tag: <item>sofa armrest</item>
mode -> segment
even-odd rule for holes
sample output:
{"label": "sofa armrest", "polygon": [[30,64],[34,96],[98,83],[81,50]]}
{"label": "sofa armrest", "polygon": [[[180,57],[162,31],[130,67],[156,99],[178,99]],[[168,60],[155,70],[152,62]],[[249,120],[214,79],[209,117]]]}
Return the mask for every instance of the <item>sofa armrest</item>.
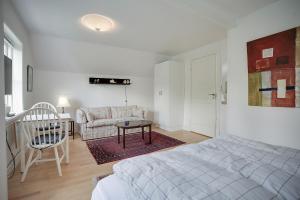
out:
{"label": "sofa armrest", "polygon": [[86,113],[82,110],[81,109],[77,109],[76,112],[76,122],[80,124],[84,124],[87,123]]}

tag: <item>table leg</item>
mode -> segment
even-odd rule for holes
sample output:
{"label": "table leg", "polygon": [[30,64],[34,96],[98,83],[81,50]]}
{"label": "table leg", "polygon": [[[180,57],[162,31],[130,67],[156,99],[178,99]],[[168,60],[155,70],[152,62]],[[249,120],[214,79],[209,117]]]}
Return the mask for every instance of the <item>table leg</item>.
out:
{"label": "table leg", "polygon": [[142,138],[144,141],[144,127],[142,127]]}
{"label": "table leg", "polygon": [[118,145],[120,142],[120,128],[118,126]]}
{"label": "table leg", "polygon": [[149,143],[151,144],[152,143],[151,136],[152,130],[151,129],[151,125],[149,125]]}
{"label": "table leg", "polygon": [[13,123],[12,126],[13,132],[12,130],[13,134],[13,138],[15,145],[16,150],[18,147],[17,142],[18,144],[17,139],[16,125],[16,123]]}
{"label": "table leg", "polygon": [[68,122],[70,126],[69,127],[69,131],[66,133],[71,134],[68,136],[73,136],[73,128],[72,121],[70,121]]}
{"label": "table leg", "polygon": [[20,171],[23,173],[25,169],[25,152],[26,150],[24,142],[24,134],[22,134],[24,133],[20,134],[20,156],[21,158]]}
{"label": "table leg", "polygon": [[123,128],[123,148],[125,148],[125,128]]}
{"label": "table leg", "polygon": [[66,125],[65,129],[65,133],[68,133],[66,134],[65,135],[66,139],[65,143],[65,147],[66,161],[65,159],[66,163],[69,163],[69,133],[68,135],[69,131],[69,122],[67,122],[69,121],[65,122],[65,127]]}
{"label": "table leg", "polygon": [[72,123],[72,131],[73,139],[74,141],[75,133],[75,128],[74,125],[75,127],[74,123],[75,124],[73,120]]}

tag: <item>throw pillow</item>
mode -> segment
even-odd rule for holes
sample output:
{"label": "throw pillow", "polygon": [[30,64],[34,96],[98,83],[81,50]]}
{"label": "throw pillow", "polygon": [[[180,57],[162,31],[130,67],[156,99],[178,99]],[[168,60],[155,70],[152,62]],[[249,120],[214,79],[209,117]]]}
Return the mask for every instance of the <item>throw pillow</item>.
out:
{"label": "throw pillow", "polygon": [[106,107],[99,107],[101,108],[96,108],[92,110],[92,112],[94,116],[95,119],[107,119],[111,117],[109,117],[110,115],[110,108]]}
{"label": "throw pillow", "polygon": [[135,108],[134,110],[133,108],[132,116],[142,118],[144,118],[144,111],[140,108]]}
{"label": "throw pillow", "polygon": [[88,121],[92,121],[96,118],[95,117],[92,113],[88,112],[87,111],[86,116]]}

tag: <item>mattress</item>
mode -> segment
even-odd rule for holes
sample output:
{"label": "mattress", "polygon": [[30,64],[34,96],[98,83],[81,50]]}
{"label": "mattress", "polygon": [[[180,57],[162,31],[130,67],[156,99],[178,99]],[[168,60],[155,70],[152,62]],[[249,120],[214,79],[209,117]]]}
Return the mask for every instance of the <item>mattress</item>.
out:
{"label": "mattress", "polygon": [[[300,150],[284,147],[271,145],[241,138],[236,136],[228,135],[195,144],[184,145],[171,150],[144,155],[123,160],[113,166],[114,175],[109,178],[101,180],[98,185],[93,194],[94,200],[99,199],[119,199],[142,200],[150,199],[157,200],[161,200],[170,199],[174,200],[185,199],[216,199],[220,200],[225,199],[255,199],[260,200],[273,199],[300,199]],[[100,193],[97,197],[95,193]],[[111,184],[113,189],[109,188]]]}
{"label": "mattress", "polygon": [[110,175],[110,176],[104,178],[100,181],[97,184],[93,191],[91,200],[127,200],[126,193],[129,189],[126,183],[118,178],[118,177],[114,175]]}

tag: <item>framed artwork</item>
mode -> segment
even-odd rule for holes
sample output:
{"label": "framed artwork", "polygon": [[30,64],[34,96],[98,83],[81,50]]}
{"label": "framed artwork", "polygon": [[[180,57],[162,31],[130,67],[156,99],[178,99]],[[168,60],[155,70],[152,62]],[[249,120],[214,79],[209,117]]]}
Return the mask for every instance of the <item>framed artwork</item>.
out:
{"label": "framed artwork", "polygon": [[33,67],[29,65],[27,67],[27,90],[28,92],[32,92],[33,90]]}
{"label": "framed artwork", "polygon": [[251,106],[287,107],[300,107],[300,26],[292,29],[261,38],[247,43],[248,67],[248,105]]}

